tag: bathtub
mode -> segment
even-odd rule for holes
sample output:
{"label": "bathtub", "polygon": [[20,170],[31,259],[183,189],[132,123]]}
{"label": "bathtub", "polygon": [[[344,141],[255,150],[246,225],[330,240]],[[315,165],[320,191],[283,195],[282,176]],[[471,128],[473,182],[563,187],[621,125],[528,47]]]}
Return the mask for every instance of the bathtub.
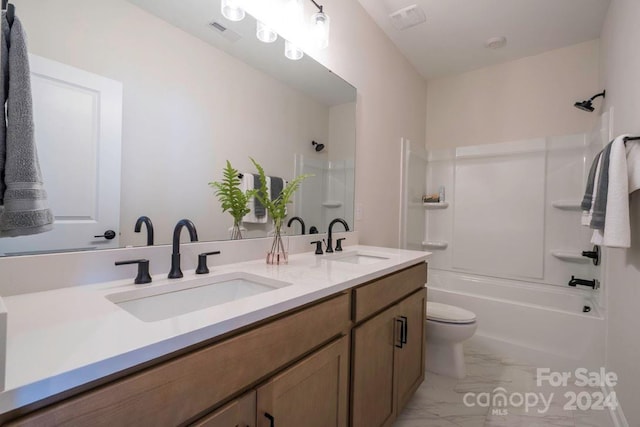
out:
{"label": "bathtub", "polygon": [[597,303],[591,296],[590,291],[558,288],[552,286],[434,269],[430,269],[428,281],[428,300],[457,306],[473,311],[477,317],[478,329],[472,340],[477,345],[489,350],[536,366],[560,370],[572,370],[581,366],[591,370],[604,366],[605,342],[605,322]]}

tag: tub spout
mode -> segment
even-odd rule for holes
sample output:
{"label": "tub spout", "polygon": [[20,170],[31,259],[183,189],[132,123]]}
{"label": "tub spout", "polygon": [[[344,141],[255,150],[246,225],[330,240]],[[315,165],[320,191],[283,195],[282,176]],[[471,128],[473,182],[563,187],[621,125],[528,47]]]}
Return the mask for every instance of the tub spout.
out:
{"label": "tub spout", "polygon": [[577,285],[590,287],[595,290],[599,288],[599,284],[598,280],[594,279],[595,280],[587,280],[576,278],[572,275],[570,282],[569,280],[568,286],[576,287]]}

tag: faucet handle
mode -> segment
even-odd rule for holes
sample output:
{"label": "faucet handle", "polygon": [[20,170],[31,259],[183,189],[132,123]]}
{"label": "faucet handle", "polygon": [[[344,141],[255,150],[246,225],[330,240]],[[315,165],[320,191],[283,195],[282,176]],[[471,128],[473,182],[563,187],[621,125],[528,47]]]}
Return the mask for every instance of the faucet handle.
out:
{"label": "faucet handle", "polygon": [[138,264],[138,272],[136,277],[133,282],[136,284],[142,284],[151,283],[152,279],[149,273],[149,260],[145,259],[136,259],[138,260],[133,260],[119,261],[115,262],[115,266],[134,264]]}
{"label": "faucet handle", "polygon": [[340,238],[336,240],[336,246],[335,251],[343,251],[342,245],[342,241],[347,239],[345,238]]}
{"label": "faucet handle", "polygon": [[322,245],[322,241],[320,240],[316,241],[314,241],[309,244],[316,244],[316,248],[315,253],[317,255],[321,255],[323,254]]}
{"label": "faucet handle", "polygon": [[213,252],[208,252],[199,254],[198,257],[198,265],[196,270],[196,274],[207,274],[210,272],[207,265],[207,256],[212,255],[216,255],[222,253],[219,251],[211,251]]}

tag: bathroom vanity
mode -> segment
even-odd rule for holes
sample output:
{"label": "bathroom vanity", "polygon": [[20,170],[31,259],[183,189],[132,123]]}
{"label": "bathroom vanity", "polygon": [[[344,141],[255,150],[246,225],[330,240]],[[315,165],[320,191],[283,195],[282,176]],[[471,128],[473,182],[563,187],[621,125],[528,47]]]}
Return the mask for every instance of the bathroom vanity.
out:
{"label": "bathroom vanity", "polygon": [[[291,256],[288,266],[266,266],[262,260],[218,266],[206,277],[216,283],[246,283],[274,285],[270,291],[170,317],[159,308],[153,313],[160,320],[146,321],[128,303],[207,287],[185,271],[185,280],[161,281],[143,288],[124,281],[82,286],[79,290],[96,322],[102,316],[105,322],[93,331],[105,338],[121,338],[102,342],[103,350],[75,346],[74,351],[86,351],[86,356],[68,355],[67,359],[77,358],[77,368],[55,373],[50,362],[51,377],[2,393],[2,421],[11,426],[94,425],[305,426],[389,426],[424,379],[425,323],[427,253],[374,247],[356,246],[334,255],[316,256],[308,252]],[[37,304],[38,294],[55,304],[57,292],[69,298],[73,290],[62,289],[5,298],[10,317],[13,311],[19,323],[25,320],[17,312],[22,303]],[[63,321],[51,326],[56,316],[44,312],[39,321],[63,342],[67,339]],[[64,358],[55,348],[32,349],[42,352],[41,360]],[[9,341],[14,332],[16,345],[33,331],[9,329]],[[26,404],[24,394],[31,391],[41,396]],[[88,314],[80,314],[79,324],[86,323]],[[128,348],[134,338],[138,338],[134,348]],[[14,360],[7,369],[21,365]],[[65,390],[64,383],[78,384]],[[175,292],[164,292],[169,285]]]}

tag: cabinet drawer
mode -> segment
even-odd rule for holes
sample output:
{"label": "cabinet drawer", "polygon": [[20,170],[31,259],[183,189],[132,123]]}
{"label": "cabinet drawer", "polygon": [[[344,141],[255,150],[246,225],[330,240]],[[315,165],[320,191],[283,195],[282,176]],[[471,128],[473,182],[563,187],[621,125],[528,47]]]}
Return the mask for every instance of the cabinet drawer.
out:
{"label": "cabinet drawer", "polygon": [[38,411],[15,421],[8,425],[43,426],[73,425],[78,426],[103,426],[126,425],[145,426],[178,425],[202,413],[227,397],[247,387],[341,333],[347,331],[350,326],[350,300],[347,293],[289,315],[208,347],[180,357]]}
{"label": "cabinet drawer", "polygon": [[381,278],[357,288],[353,291],[354,301],[354,321],[359,322],[417,290],[423,287],[427,281],[427,263],[421,263]]}

